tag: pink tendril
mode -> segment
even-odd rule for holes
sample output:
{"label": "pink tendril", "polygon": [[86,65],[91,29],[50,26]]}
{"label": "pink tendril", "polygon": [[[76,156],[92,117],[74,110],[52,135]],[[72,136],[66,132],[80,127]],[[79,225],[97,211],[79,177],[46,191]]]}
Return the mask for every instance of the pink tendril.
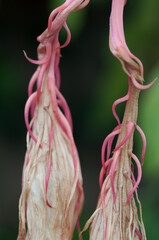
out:
{"label": "pink tendril", "polygon": [[136,128],[140,134],[142,138],[143,144],[142,152],[141,156],[141,160],[142,166],[144,162],[144,158],[146,149],[146,138],[144,133],[142,129],[137,125],[136,124]]}
{"label": "pink tendril", "polygon": [[111,162],[112,162],[113,158],[108,159],[105,163],[104,168],[103,166],[100,172],[99,181],[100,188],[102,188],[103,183],[103,179],[106,169]]}
{"label": "pink tendril", "polygon": [[119,125],[120,125],[120,121],[118,116],[115,110],[116,106],[120,103],[127,101],[129,98],[129,91],[128,94],[127,94],[123,97],[119,99],[118,99],[114,102],[112,106],[112,110],[113,114]]}
{"label": "pink tendril", "polygon": [[48,64],[47,63],[41,66],[38,78],[37,83],[37,101],[39,104],[41,89],[42,83],[45,72]]}
{"label": "pink tendril", "polygon": [[60,48],[64,48],[65,47],[70,43],[71,37],[71,33],[65,21],[64,26],[64,27],[67,33],[67,38],[65,43],[61,46],[60,47]]}
{"label": "pink tendril", "polygon": [[57,88],[56,89],[56,93],[58,98],[59,98],[58,102],[60,106],[60,108],[61,106],[63,110],[66,118],[70,125],[71,129],[73,129],[72,119],[71,114],[69,108],[65,99]]}
{"label": "pink tendril", "polygon": [[46,44],[46,53],[45,57],[41,60],[33,60],[27,56],[26,52],[24,50],[24,54],[28,61],[34,64],[41,65],[47,63],[49,61],[51,54],[51,44]]}
{"label": "pink tendril", "polygon": [[[110,140],[112,140],[112,136],[113,137],[121,132],[120,131],[118,128],[117,130],[115,130],[106,137],[103,143],[102,148],[101,154],[102,162],[103,167],[105,168],[105,150],[107,145]],[[112,146],[109,146],[109,152],[111,147]]]}
{"label": "pink tendril", "polygon": [[137,82],[133,75],[131,75],[131,79],[133,84],[137,89],[141,90],[145,90],[149,88],[155,83],[156,79],[155,79],[149,84],[143,86],[143,85]]}
{"label": "pink tendril", "polygon": [[133,158],[137,165],[138,171],[138,176],[137,180],[134,185],[134,186],[130,192],[129,194],[125,205],[127,205],[131,198],[134,192],[138,186],[140,182],[142,174],[142,171],[140,163],[137,157],[132,153],[131,156]]}
{"label": "pink tendril", "polygon": [[32,93],[33,89],[33,87],[38,77],[40,71],[40,67],[37,68],[37,69],[30,80],[28,88],[28,95],[29,97]]}
{"label": "pink tendril", "polygon": [[[109,141],[108,140],[107,151],[107,158],[105,159],[109,159],[111,151],[112,145],[115,135],[114,136],[113,135]],[[116,130],[120,129],[121,125],[120,123],[119,125],[114,128],[112,132],[114,132]]]}
{"label": "pink tendril", "polygon": [[126,124],[127,125],[126,134],[124,138],[119,145],[115,148],[113,152],[114,152],[121,148],[122,146],[123,145],[124,145],[129,138],[131,134],[134,127],[134,123],[130,122],[132,121],[127,121]]}
{"label": "pink tendril", "polygon": [[114,153],[113,160],[111,167],[111,172],[110,179],[112,191],[113,197],[113,199],[115,207],[116,209],[116,198],[114,186],[114,178],[115,170],[117,163],[120,153],[120,149],[118,150]]}
{"label": "pink tendril", "polygon": [[[25,106],[25,110],[24,113],[26,126],[30,136],[31,136],[31,137],[35,142],[36,144],[37,142],[37,140],[34,136],[29,125],[29,119],[28,121],[29,114],[29,110],[31,105],[34,100],[35,102],[35,100],[37,96],[37,92],[33,92],[35,93],[32,93],[28,99]],[[42,148],[41,144],[40,147],[41,148]]]}

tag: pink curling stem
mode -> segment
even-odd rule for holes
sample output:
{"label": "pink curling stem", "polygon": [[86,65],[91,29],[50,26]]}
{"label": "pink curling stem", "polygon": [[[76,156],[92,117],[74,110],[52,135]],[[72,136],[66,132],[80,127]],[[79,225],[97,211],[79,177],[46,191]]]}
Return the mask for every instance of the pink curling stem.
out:
{"label": "pink curling stem", "polygon": [[71,33],[66,23],[66,22],[65,20],[64,27],[67,33],[67,38],[65,43],[61,46],[60,47],[60,48],[64,48],[65,47],[70,43],[71,37]]}
{"label": "pink curling stem", "polygon": [[136,128],[140,134],[142,138],[143,144],[142,152],[141,156],[141,160],[142,166],[144,162],[144,158],[146,149],[146,138],[144,133],[141,128],[137,125],[136,124]]}
{"label": "pink curling stem", "polygon": [[52,122],[51,133],[50,131],[49,142],[49,153],[48,166],[46,178],[45,182],[46,190],[46,202],[49,207],[52,208],[52,207],[49,203],[47,197],[47,192],[49,179],[50,175],[51,167],[51,146],[53,138],[54,131],[53,128],[53,124]]}
{"label": "pink curling stem", "polygon": [[41,60],[33,60],[27,56],[26,52],[24,50],[24,54],[28,61],[34,64],[41,65],[47,63],[49,61],[51,54],[51,45],[50,44],[46,44],[46,53],[43,59]]}
{"label": "pink curling stem", "polygon": [[48,21],[48,32],[50,32],[53,19],[55,16],[56,15],[60,12],[64,10],[68,5],[67,3],[66,5],[66,1],[65,3],[53,10],[50,15]]}
{"label": "pink curling stem", "polygon": [[131,156],[133,158],[137,165],[138,171],[138,176],[137,180],[134,185],[134,186],[130,192],[129,194],[125,205],[127,205],[131,198],[134,192],[138,186],[140,182],[142,174],[142,171],[140,163],[137,157],[132,153]]}
{"label": "pink curling stem", "polygon": [[62,108],[66,117],[66,118],[70,125],[71,129],[73,129],[73,127],[71,115],[69,108],[65,99],[57,88],[56,87],[56,92],[57,96],[59,99],[59,104]]}
{"label": "pink curling stem", "polygon": [[[33,75],[29,83],[28,90],[28,97],[30,97],[32,93],[33,89],[33,87],[38,77],[40,71],[40,67],[39,66]],[[35,109],[35,104],[32,104],[31,107],[31,118],[33,118]]]}
{"label": "pink curling stem", "polygon": [[55,67],[54,68],[56,80],[55,79],[56,86],[59,90],[60,86],[60,72],[59,68],[60,54],[60,46],[58,43],[59,47],[56,48],[55,64]]}
{"label": "pink curling stem", "polygon": [[31,78],[29,83],[28,90],[28,95],[29,97],[32,93],[33,89],[33,87],[38,77],[40,71],[40,67],[39,66]]}
{"label": "pink curling stem", "polygon": [[124,138],[119,145],[115,148],[113,152],[114,152],[121,148],[122,146],[123,145],[124,145],[129,138],[132,132],[134,127],[134,123],[130,121],[127,121],[126,124],[127,125],[126,134]]}
{"label": "pink curling stem", "polygon": [[[34,92],[28,99],[25,106],[25,110],[24,113],[26,126],[30,136],[31,136],[31,137],[35,142],[36,144],[37,142],[37,140],[34,136],[29,125],[29,119],[28,121],[29,114],[29,110],[31,105],[34,100],[35,102],[35,100],[37,96],[37,92]],[[42,148],[41,144],[40,147],[41,148]]]}
{"label": "pink curling stem", "polygon": [[37,82],[37,102],[39,103],[41,91],[41,88],[44,75],[46,71],[46,69],[48,65],[48,63],[43,64],[40,68],[40,70]]}
{"label": "pink curling stem", "polygon": [[105,139],[102,146],[102,150],[101,154],[102,164],[104,168],[105,166],[105,150],[108,143],[111,138],[116,135],[120,133],[120,130],[118,129],[114,131],[109,134]]}
{"label": "pink curling stem", "polygon": [[[107,158],[105,159],[109,159],[111,151],[112,144],[115,136],[112,136],[110,140],[108,141],[107,150]],[[119,125],[118,125],[114,128],[112,132],[114,132],[116,130],[120,129],[121,125],[120,123]]]}
{"label": "pink curling stem", "polygon": [[58,113],[60,120],[65,128],[67,137],[69,138],[71,145],[72,152],[74,165],[75,170],[75,174],[76,174],[77,162],[77,152],[73,138],[71,129],[69,124],[67,120],[60,110],[61,109],[58,109]]}
{"label": "pink curling stem", "polygon": [[156,79],[154,80],[149,84],[143,86],[143,85],[137,82],[133,75],[131,75],[131,79],[133,84],[137,89],[141,90],[145,90],[149,88],[155,83]]}
{"label": "pink curling stem", "polygon": [[102,165],[102,168],[100,172],[99,178],[99,182],[100,188],[102,188],[104,173],[105,175],[105,171],[109,164],[112,162],[113,158],[108,159],[105,163],[105,166],[103,167]]}
{"label": "pink curling stem", "polygon": [[110,179],[112,191],[113,197],[115,207],[116,209],[116,197],[114,187],[114,178],[115,170],[117,163],[120,153],[120,149],[118,150],[114,153],[113,160],[111,167],[111,172]]}
{"label": "pink curling stem", "polygon": [[129,98],[129,91],[125,96],[121,98],[116,100],[113,104],[112,106],[112,110],[113,114],[117,121],[120,126],[120,121],[115,109],[118,104],[128,100]]}

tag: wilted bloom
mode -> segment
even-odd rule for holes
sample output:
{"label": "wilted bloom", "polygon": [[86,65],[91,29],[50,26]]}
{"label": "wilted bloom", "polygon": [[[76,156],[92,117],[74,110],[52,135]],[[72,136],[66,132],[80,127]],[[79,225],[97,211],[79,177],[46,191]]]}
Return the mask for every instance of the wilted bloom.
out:
{"label": "wilted bloom", "polygon": [[[32,60],[27,57],[33,64],[38,64],[38,68],[32,77],[29,84],[28,93],[29,97],[25,107],[25,120],[28,131],[27,138],[27,149],[23,171],[22,186],[22,192],[19,205],[19,220],[20,218],[18,240],[22,239],[33,240],[42,240],[51,239],[62,240],[72,239],[73,232],[78,220],[83,203],[84,195],[83,197],[82,179],[79,159],[72,133],[72,121],[70,112],[66,102],[59,90],[60,86],[60,73],[59,69],[60,49],[68,44],[71,38],[70,32],[66,22],[67,17],[72,11],[82,9],[89,1],[77,0],[66,0],[64,4],[54,10],[50,15],[48,23],[48,28],[37,38],[40,43],[38,49],[38,60]],[[64,26],[67,32],[67,39],[65,44],[61,47],[58,39],[60,30]],[[33,92],[34,83],[38,84],[35,92]],[[29,111],[31,116],[31,121],[29,125]]]}
{"label": "wilted bloom", "polygon": [[[129,89],[126,96],[115,101],[112,107],[113,113],[118,123],[114,130],[107,136],[103,143],[101,155],[102,163],[102,167],[99,178],[99,183],[101,190],[96,210],[92,216],[87,222],[83,231],[87,229],[90,223],[92,223],[90,229],[90,239],[93,240],[129,240],[141,239],[145,240],[146,236],[144,226],[142,219],[142,214],[141,205],[137,193],[137,188],[140,182],[142,174],[141,165],[137,157],[133,152],[133,133],[136,128],[141,135],[143,143],[143,147],[141,155],[141,161],[143,165],[146,146],[146,139],[144,134],[140,127],[136,124],[138,111],[138,99],[140,90],[149,88],[155,82],[153,82],[146,86],[143,86],[143,67],[141,61],[131,53],[126,44],[123,27],[123,12],[126,1],[124,0],[112,0],[112,6],[110,20],[110,30],[109,41],[110,49],[115,56],[119,59],[122,64],[124,70],[128,76]],[[127,101],[124,116],[121,124],[120,120],[115,110],[116,107],[119,103]],[[135,193],[136,195],[136,199],[139,205],[140,213],[140,219],[139,221],[135,199],[133,195]],[[112,153],[112,146],[115,136],[117,136],[117,142],[115,148]],[[137,180],[134,175],[134,163],[136,164],[138,172]]]}

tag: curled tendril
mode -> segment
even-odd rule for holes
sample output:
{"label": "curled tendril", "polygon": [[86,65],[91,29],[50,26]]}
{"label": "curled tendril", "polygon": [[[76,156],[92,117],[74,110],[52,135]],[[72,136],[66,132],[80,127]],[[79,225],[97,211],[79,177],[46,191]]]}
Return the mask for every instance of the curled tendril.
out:
{"label": "curled tendril", "polygon": [[142,172],[141,166],[139,161],[137,157],[132,153],[131,156],[135,162],[137,166],[138,170],[138,174],[137,181],[135,181],[135,183],[130,193],[129,194],[126,202],[125,205],[127,205],[131,198],[134,192],[137,188],[141,180]]}

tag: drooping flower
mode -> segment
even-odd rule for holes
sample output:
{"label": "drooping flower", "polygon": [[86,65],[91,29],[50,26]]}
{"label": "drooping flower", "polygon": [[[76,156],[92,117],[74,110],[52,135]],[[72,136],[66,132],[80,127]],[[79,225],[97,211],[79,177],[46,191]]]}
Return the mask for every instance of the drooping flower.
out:
{"label": "drooping flower", "polygon": [[[138,112],[138,99],[140,91],[151,87],[155,81],[143,87],[143,66],[140,60],[132,54],[126,44],[123,25],[123,13],[126,2],[125,0],[112,0],[112,6],[110,18],[110,23],[109,44],[112,54],[121,62],[123,69],[128,76],[128,86],[129,84],[128,92],[125,96],[115,101],[112,107],[113,114],[118,123],[114,130],[107,136],[103,143],[101,155],[102,163],[102,167],[99,178],[99,183],[101,190],[96,210],[92,216],[87,222],[83,230],[83,231],[87,229],[90,223],[92,223],[90,229],[90,240],[121,240],[119,239],[128,240],[134,240],[138,239],[146,240],[146,235],[142,218],[142,214],[141,205],[137,193],[137,188],[140,182],[142,174],[141,164],[137,157],[133,152],[133,133],[136,128],[141,135],[143,143],[143,147],[141,155],[141,161],[143,165],[146,146],[146,139],[144,134],[140,127],[136,124]],[[126,101],[126,105],[123,119],[121,123],[115,109],[118,104],[123,102]],[[137,211],[136,202],[134,196],[134,192],[136,195],[136,199],[139,205],[140,213],[140,220],[139,220]],[[138,172],[137,180],[134,175],[134,163],[136,164]],[[112,151],[112,146],[115,136],[117,136],[116,148]]]}
{"label": "drooping flower", "polygon": [[[68,45],[71,38],[70,32],[66,22],[68,15],[73,11],[79,10],[87,5],[88,1],[78,0],[66,0],[64,4],[55,9],[50,15],[48,22],[48,27],[37,39],[40,43],[37,50],[38,54],[38,60],[32,60],[26,56],[29,61],[38,65],[37,69],[31,78],[28,89],[28,99],[25,108],[25,121],[28,132],[27,137],[27,148],[23,170],[22,185],[22,191],[19,204],[19,229],[18,240],[26,239],[31,240],[53,239],[60,240],[68,240],[72,239],[73,232],[76,225],[79,226],[78,220],[82,207],[84,198],[82,184],[82,178],[78,153],[74,141],[72,131],[72,121],[70,111],[66,102],[60,91],[60,73],[59,69],[60,53],[60,49]],[[59,39],[59,33],[62,27],[66,29],[67,35],[67,39],[64,45],[60,46]],[[32,91],[36,82],[36,92]],[[29,124],[29,112],[31,117],[31,120]]]}

